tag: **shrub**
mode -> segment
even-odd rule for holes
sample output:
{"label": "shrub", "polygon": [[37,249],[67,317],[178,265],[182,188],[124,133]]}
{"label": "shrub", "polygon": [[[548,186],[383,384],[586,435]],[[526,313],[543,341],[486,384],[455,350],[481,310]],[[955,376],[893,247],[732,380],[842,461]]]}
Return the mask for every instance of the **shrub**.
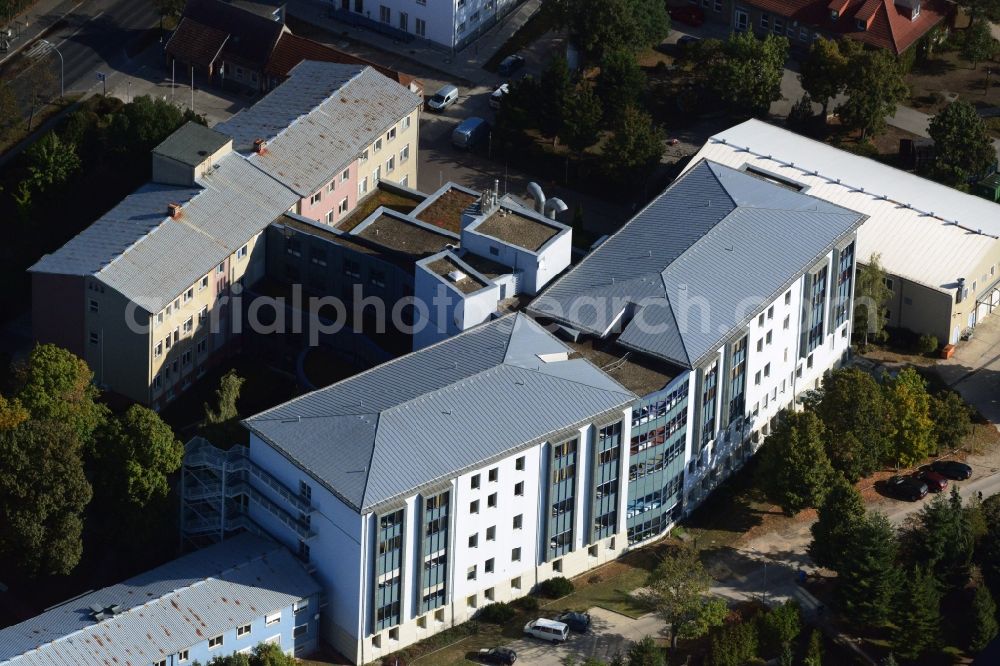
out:
{"label": "shrub", "polygon": [[917,343],[917,351],[923,354],[930,354],[938,350],[939,342],[935,335],[924,334],[919,337]]}
{"label": "shrub", "polygon": [[527,612],[536,612],[539,608],[539,603],[537,598],[533,596],[524,596],[511,602],[511,605],[518,609]]}
{"label": "shrub", "polygon": [[503,602],[495,602],[487,605],[478,610],[475,617],[478,621],[501,625],[505,623],[514,617],[517,612],[510,604]]}
{"label": "shrub", "polygon": [[564,577],[556,577],[542,582],[537,587],[537,593],[542,596],[553,599],[561,598],[570,594],[574,591],[574,586],[572,582]]}
{"label": "shrub", "polygon": [[741,666],[754,659],[758,650],[758,636],[756,622],[748,621],[726,625],[712,634],[709,640],[710,647],[707,663],[711,666]]}

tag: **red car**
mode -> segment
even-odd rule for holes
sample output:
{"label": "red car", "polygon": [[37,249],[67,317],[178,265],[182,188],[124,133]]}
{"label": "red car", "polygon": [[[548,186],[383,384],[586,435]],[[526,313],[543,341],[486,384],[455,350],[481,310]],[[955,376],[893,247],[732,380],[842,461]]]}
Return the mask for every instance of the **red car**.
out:
{"label": "red car", "polygon": [[947,489],[948,485],[948,479],[940,473],[930,470],[925,470],[917,473],[915,476],[926,484],[928,488],[931,492],[941,492]]}
{"label": "red car", "polygon": [[688,5],[688,6],[677,7],[668,9],[668,14],[672,20],[682,23],[697,27],[702,25],[705,19],[704,12],[700,7]]}

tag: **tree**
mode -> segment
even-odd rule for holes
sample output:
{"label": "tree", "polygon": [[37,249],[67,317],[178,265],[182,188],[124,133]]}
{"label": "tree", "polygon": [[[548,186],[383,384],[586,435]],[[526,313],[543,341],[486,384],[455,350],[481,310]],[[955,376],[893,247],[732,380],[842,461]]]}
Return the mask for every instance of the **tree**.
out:
{"label": "tree", "polygon": [[559,134],[563,126],[563,120],[567,113],[567,106],[571,98],[573,88],[566,59],[560,54],[550,59],[549,63],[541,75],[541,96],[539,100],[539,126],[543,133],[549,136],[554,136]]}
{"label": "tree", "polygon": [[891,448],[892,434],[889,416],[890,408],[882,388],[871,375],[857,368],[841,368],[823,377],[821,399],[814,408],[825,426],[825,442],[827,454],[833,467],[842,472],[849,481],[854,482],[877,471],[882,460],[886,459]]}
{"label": "tree", "polygon": [[870,134],[878,134],[884,130],[886,117],[895,115],[897,104],[904,99],[908,93],[901,68],[895,57],[883,49],[862,52],[850,60],[845,88],[848,99],[835,110],[845,125],[851,129],[860,130],[862,139],[866,139]]}
{"label": "tree", "polygon": [[761,41],[750,31],[733,33],[722,48],[722,57],[707,65],[712,87],[721,99],[740,112],[754,116],[767,114],[772,102],[782,99],[780,85],[789,46],[787,38],[769,34]]}
{"label": "tree", "polygon": [[926,567],[934,573],[942,586],[963,587],[967,581],[975,543],[968,514],[963,506],[957,487],[953,487],[950,495],[939,494],[928,504],[924,506],[904,533],[905,552],[909,561]]}
{"label": "tree", "polygon": [[914,368],[908,367],[900,371],[895,378],[888,379],[885,385],[894,434],[891,440],[892,452],[895,462],[902,466],[912,466],[927,457],[934,448],[934,425],[930,416],[930,396],[927,391],[925,381]]}
{"label": "tree", "polygon": [[[573,94],[568,102],[560,137],[571,149],[577,152],[583,151],[597,140],[602,113],[602,108],[599,100],[590,86],[583,82]],[[574,226],[577,217],[574,213]]]}
{"label": "tree", "polygon": [[601,101],[604,111],[609,118],[614,118],[621,114],[627,106],[637,106],[646,89],[647,77],[636,61],[635,54],[626,50],[607,51],[601,61],[600,73],[597,79],[597,94]]}
{"label": "tree", "polygon": [[1000,495],[995,495],[982,502],[982,512],[985,518],[986,531],[979,540],[975,553],[975,559],[981,569],[984,581],[995,598],[1000,594]]}
{"label": "tree", "polygon": [[80,169],[81,163],[74,144],[63,142],[56,133],[50,131],[26,150],[26,155],[31,182],[36,192],[44,192],[54,186],[58,187],[64,183]]}
{"label": "tree", "polygon": [[712,633],[709,642],[709,652],[707,662],[708,666],[741,666],[753,660],[757,656],[759,642],[757,629],[757,625],[752,621],[741,621],[724,625]]}
{"label": "tree", "polygon": [[91,498],[91,487],[85,476],[80,442],[72,425],[63,420],[26,420],[14,428],[0,431],[0,468],[5,472],[0,477],[0,515],[4,515],[4,528],[0,533],[0,550],[29,576],[44,574],[68,574],[77,566],[82,553],[82,514]]}
{"label": "tree", "polygon": [[39,61],[32,64],[22,76],[30,108],[28,124],[28,132],[32,131],[34,115],[41,106],[53,97],[58,90],[58,83],[51,67],[51,63]]}
{"label": "tree", "polygon": [[989,589],[983,585],[978,585],[975,589],[970,610],[969,622],[971,627],[971,634],[969,648],[974,654],[981,651],[998,635],[997,608]]}
{"label": "tree", "polygon": [[758,631],[760,647],[759,654],[764,657],[777,657],[798,637],[802,630],[800,608],[796,601],[790,599],[762,614],[758,618]]}
{"label": "tree", "polygon": [[940,607],[941,593],[939,585],[933,574],[928,568],[917,566],[906,576],[896,601],[893,620],[895,628],[892,641],[894,653],[906,659],[916,659],[934,649],[939,644],[941,617]]}
{"label": "tree", "polygon": [[663,652],[656,644],[651,636],[645,636],[639,641],[631,643],[626,654],[626,659],[629,666],[665,666],[666,662]]}
{"label": "tree", "polygon": [[164,99],[150,97],[143,95],[135,98],[113,115],[106,135],[111,149],[117,152],[147,159],[148,153],[168,136],[187,121],[204,123],[204,119],[193,114],[190,110],[182,111],[177,107]]}
{"label": "tree", "polygon": [[611,176],[622,182],[631,182],[640,173],[658,163],[663,154],[664,134],[649,115],[633,106],[625,108],[615,123],[613,136],[604,145],[605,166]]}
{"label": "tree", "polygon": [[983,18],[988,21],[993,22],[1000,22],[1000,0],[958,0],[957,4],[968,12],[972,20]]}
{"label": "tree", "polygon": [[936,452],[957,448],[971,431],[972,410],[956,391],[945,389],[931,397],[930,413],[934,426],[934,439],[937,445]]}
{"label": "tree", "polygon": [[154,0],[154,3],[158,11],[162,17],[172,16],[177,17],[181,16],[185,4],[185,0]]}
{"label": "tree", "polygon": [[672,648],[676,649],[679,637],[698,637],[704,635],[710,627],[720,625],[727,612],[725,603],[719,599],[706,597],[712,580],[700,561],[697,551],[690,545],[669,550],[651,576],[642,595],[643,600],[650,605],[665,623],[670,631]]}
{"label": "tree", "polygon": [[636,52],[655,45],[665,39],[669,31],[670,24],[664,3],[657,0],[561,0],[558,5],[562,20],[568,27],[571,41],[580,49],[589,62],[600,62],[606,52],[622,49]]}
{"label": "tree", "polygon": [[834,473],[826,454],[823,443],[825,428],[815,413],[786,411],[779,415],[778,423],[764,442],[760,455],[759,477],[763,489],[769,500],[779,505],[787,515],[792,515],[805,508],[819,506],[822,501]]}
{"label": "tree", "polygon": [[814,628],[811,633],[807,649],[806,655],[803,661],[804,666],[822,666],[823,656],[824,652],[822,639],[822,635],[819,629]]}
{"label": "tree", "polygon": [[537,125],[539,101],[541,90],[537,80],[530,76],[528,76],[509,84],[508,93],[503,96],[502,102],[497,114],[497,133],[511,141],[522,138],[521,132]]}
{"label": "tree", "polygon": [[876,627],[883,625],[891,615],[893,598],[898,588],[899,572],[896,566],[898,543],[894,529],[886,516],[879,513],[869,513],[852,531],[852,547],[846,549],[844,558],[837,570],[838,578],[835,596],[845,616],[859,626]]}
{"label": "tree", "polygon": [[860,265],[857,271],[854,314],[854,338],[863,340],[862,346],[867,347],[870,339],[880,342],[887,337],[885,332],[886,320],[885,306],[893,295],[887,284],[887,275],[881,264],[879,253],[873,253],[866,263]]}
{"label": "tree", "polygon": [[20,403],[17,399],[8,399],[0,394],[0,430],[7,430],[15,428],[22,423],[30,418],[30,414]]}
{"label": "tree", "polygon": [[997,42],[992,36],[989,22],[982,20],[973,20],[964,32],[961,50],[962,57],[972,63],[975,70],[979,62],[990,59],[997,53]]}
{"label": "tree", "polygon": [[249,655],[236,653],[229,655],[220,655],[208,662],[208,666],[294,666],[298,663],[296,659],[284,654],[279,646],[275,644],[261,643],[254,647]]}
{"label": "tree", "polygon": [[954,185],[966,183],[971,178],[986,172],[996,160],[996,154],[985,124],[972,104],[962,101],[956,101],[947,106],[931,120],[928,130],[929,135],[934,141],[934,171],[940,179]]}
{"label": "tree", "polygon": [[810,47],[808,56],[801,64],[800,80],[803,88],[812,98],[823,106],[823,119],[825,124],[828,113],[830,100],[838,96],[846,86],[850,58],[860,51],[860,45],[852,40],[828,39],[822,37],[815,40]]}
{"label": "tree", "polygon": [[834,479],[827,495],[819,509],[817,520],[811,527],[812,540],[808,547],[808,553],[817,565],[836,571],[842,570],[847,563],[854,533],[861,522],[865,520],[865,510],[861,495],[847,480],[838,475]]}
{"label": "tree", "polygon": [[5,142],[12,138],[24,126],[23,116],[15,95],[10,85],[7,81],[0,81],[0,142]]}
{"label": "tree", "polygon": [[216,444],[227,446],[240,438],[241,427],[238,422],[239,414],[237,403],[245,379],[239,376],[236,371],[231,369],[221,378],[219,387],[216,391],[217,407],[213,409],[206,402],[204,406],[205,414],[205,433],[207,438],[217,440]]}

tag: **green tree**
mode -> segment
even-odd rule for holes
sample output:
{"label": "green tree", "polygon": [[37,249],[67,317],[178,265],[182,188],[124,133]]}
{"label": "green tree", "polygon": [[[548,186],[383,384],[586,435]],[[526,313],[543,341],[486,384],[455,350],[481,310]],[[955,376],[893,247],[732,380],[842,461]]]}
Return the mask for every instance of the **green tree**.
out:
{"label": "green tree", "polygon": [[690,545],[669,550],[650,577],[640,597],[660,616],[670,631],[672,648],[676,649],[679,637],[694,638],[704,635],[711,627],[720,625],[727,613],[726,604],[720,599],[706,597],[712,580],[700,561],[697,551]]}
{"label": "green tree", "polygon": [[826,454],[823,442],[825,430],[823,424],[814,412],[783,411],[779,416],[778,422],[764,442],[760,455],[758,478],[768,499],[779,505],[787,515],[792,515],[805,508],[820,506],[834,473]]}
{"label": "green tree", "polygon": [[659,162],[664,150],[664,133],[653,121],[650,116],[633,106],[625,108],[615,122],[613,135],[604,145],[605,166],[611,176],[622,182],[633,182],[636,176]]}
{"label": "green tree", "polygon": [[928,568],[916,566],[905,578],[898,594],[893,615],[893,623],[895,627],[892,643],[894,653],[906,659],[916,659],[939,646],[941,618],[940,606],[941,592],[939,585],[932,572]]}
{"label": "green tree", "polygon": [[154,0],[154,4],[161,17],[173,16],[174,17],[180,17],[183,11],[185,0]]}
{"label": "green tree", "polygon": [[82,554],[82,515],[91,498],[91,487],[85,476],[81,446],[74,429],[69,422],[53,420],[27,420],[13,428],[0,431],[0,467],[4,472],[0,477],[0,513],[4,518],[4,528],[0,533],[0,550],[25,573],[32,577],[42,574],[69,574],[77,565]]}
{"label": "green tree", "polygon": [[549,136],[556,136],[562,131],[564,117],[569,114],[567,107],[571,99],[573,90],[567,60],[560,54],[550,59],[548,64],[541,76],[541,96],[539,100],[539,126],[543,133]]}
{"label": "green tree", "polygon": [[972,410],[957,392],[945,389],[932,396],[930,407],[930,413],[934,426],[934,437],[937,445],[936,452],[957,448],[971,431],[972,425]]}
{"label": "green tree", "polygon": [[240,417],[237,404],[245,379],[239,376],[236,371],[231,369],[220,379],[220,385],[216,392],[216,401],[217,407],[213,408],[206,403],[204,407],[205,415],[205,425],[204,430],[205,436],[216,444],[225,447],[241,439],[242,427],[238,422]]}
{"label": "green tree", "polygon": [[864,51],[850,59],[845,88],[848,99],[837,107],[836,111],[844,124],[851,129],[860,130],[862,139],[884,131],[886,117],[895,115],[897,104],[906,98],[909,91],[903,79],[903,73],[899,64],[893,55],[883,49]]}
{"label": "green tree", "polygon": [[21,75],[30,108],[28,123],[28,133],[32,130],[34,117],[38,109],[54,97],[58,89],[58,82],[49,62],[40,61],[33,64]]}
{"label": "green tree", "polygon": [[656,644],[651,636],[645,636],[639,641],[631,643],[626,653],[626,658],[628,666],[666,666],[666,659],[662,651]]}
{"label": "green tree", "polygon": [[60,422],[70,427],[82,445],[88,448],[92,443],[95,430],[106,420],[108,412],[106,407],[96,402],[98,391],[92,383],[93,374],[86,362],[61,347],[50,344],[40,344],[35,347],[24,364],[15,368],[15,375],[18,386],[17,399],[34,419]]}
{"label": "green tree", "polygon": [[787,38],[768,34],[763,40],[759,39],[751,31],[732,33],[722,48],[722,57],[709,64],[708,71],[712,87],[721,99],[739,112],[754,116],[766,115],[772,102],[782,99],[780,85],[789,46]]}
{"label": "green tree", "polygon": [[856,368],[841,368],[823,377],[821,399],[814,408],[825,426],[825,442],[827,454],[833,467],[842,472],[849,481],[854,482],[877,471],[881,461],[885,459],[891,448],[892,436],[889,405],[882,388],[870,374]]}
{"label": "green tree", "polygon": [[664,3],[658,0],[561,0],[558,5],[562,20],[568,27],[571,41],[578,47],[589,62],[600,62],[606,52],[623,49],[635,52],[655,45],[664,40],[669,32],[670,23]]}
{"label": "green tree", "polygon": [[778,657],[801,633],[802,628],[800,608],[796,601],[790,599],[772,608],[758,616],[758,630],[760,647],[759,652],[760,656],[767,658]]}
{"label": "green tree", "polygon": [[968,12],[973,21],[979,18],[992,22],[1000,22],[1000,0],[958,0],[957,4]]}
{"label": "green tree", "polygon": [[905,467],[912,466],[927,457],[935,448],[934,427],[930,414],[930,396],[927,391],[926,383],[915,369],[908,367],[900,371],[895,378],[888,379],[885,384],[886,392],[894,433],[892,440],[892,456],[896,463]]}
{"label": "green tree", "polygon": [[508,92],[503,98],[500,108],[497,113],[497,132],[509,141],[515,141],[523,138],[522,134],[525,130],[537,126],[539,102],[541,91],[538,81],[529,75],[519,80],[509,84]]}
{"label": "green tree", "polygon": [[188,121],[204,123],[204,119],[194,115],[189,111],[183,111],[164,99],[150,97],[143,95],[135,98],[113,115],[106,134],[109,147],[115,151],[147,159],[150,151],[183,124]]}
{"label": "green tree", "polygon": [[956,101],[947,106],[931,120],[928,130],[929,135],[934,141],[934,168],[935,176],[949,184],[956,185],[965,183],[972,177],[985,173],[996,160],[996,155],[991,138],[984,122],[973,105],[963,101]]}
{"label": "green tree", "polygon": [[243,654],[220,655],[208,662],[208,666],[294,666],[298,663],[295,658],[284,654],[278,645],[261,643],[253,649],[249,655]]}
{"label": "green tree", "polygon": [[982,502],[981,509],[985,519],[986,530],[979,540],[975,552],[975,560],[981,569],[984,581],[995,598],[1000,594],[1000,495],[995,495]]}
{"label": "green tree", "polygon": [[818,512],[818,519],[811,527],[812,540],[808,547],[808,553],[817,565],[836,571],[842,570],[848,563],[854,532],[866,518],[863,501],[859,492],[842,476],[835,476],[828,493]]}
{"label": "green tree", "polygon": [[911,562],[926,567],[934,573],[942,586],[963,587],[969,578],[969,567],[972,560],[975,543],[969,519],[957,487],[953,487],[949,496],[939,494],[919,512],[903,536],[907,558]]}
{"label": "green tree", "polygon": [[10,140],[20,131],[24,124],[23,116],[15,95],[10,85],[7,81],[0,81],[0,142],[4,142]]}
{"label": "green tree", "polygon": [[997,612],[997,607],[988,588],[983,585],[978,585],[975,589],[970,610],[969,622],[971,629],[969,648],[974,653],[980,652],[991,642],[995,639],[998,633]]}
{"label": "green tree", "polygon": [[898,588],[899,572],[896,565],[898,543],[895,531],[885,514],[870,513],[851,531],[852,547],[848,548],[837,572],[838,578],[835,596],[845,616],[859,626],[876,627],[884,625],[889,618],[893,607],[893,598]]}
{"label": "green tree", "polygon": [[989,23],[984,20],[973,20],[963,34],[961,53],[962,57],[972,63],[974,70],[978,67],[979,62],[991,59],[997,53],[997,42],[992,36]]}
{"label": "green tree", "polygon": [[757,656],[759,641],[757,626],[753,621],[742,621],[726,624],[712,632],[709,641],[708,666],[741,666],[753,660]]}
{"label": "green tree", "polygon": [[806,654],[803,661],[804,666],[822,666],[824,653],[822,635],[819,629],[814,628],[811,632]]}
{"label": "green tree", "polygon": [[25,152],[32,185],[37,192],[44,192],[51,187],[57,187],[62,185],[80,169],[81,163],[74,144],[63,142],[56,133],[50,131],[37,141],[32,144]]}
{"label": "green tree", "polygon": [[627,50],[620,49],[606,52],[601,62],[596,91],[605,112],[609,118],[615,118],[629,106],[638,106],[641,98],[646,91],[647,77],[639,66],[634,53]]}
{"label": "green tree", "polygon": [[803,88],[813,100],[823,105],[823,119],[825,124],[831,99],[836,98],[845,88],[848,76],[848,67],[850,59],[860,49],[860,45],[852,40],[818,38],[811,44],[808,56],[801,64],[800,80]]}
{"label": "green tree", "polygon": [[879,342],[886,340],[886,315],[885,306],[893,295],[886,282],[887,275],[881,263],[880,254],[873,253],[866,262],[858,266],[855,290],[854,325],[854,340],[862,340],[862,346],[867,347],[870,339]]}
{"label": "green tree", "polygon": [[[602,113],[602,108],[599,100],[590,86],[584,82],[572,95],[568,104],[567,111],[559,137],[574,151],[581,152],[597,141]],[[574,212],[574,229],[576,222],[576,216]],[[576,210],[581,210],[578,205]]]}

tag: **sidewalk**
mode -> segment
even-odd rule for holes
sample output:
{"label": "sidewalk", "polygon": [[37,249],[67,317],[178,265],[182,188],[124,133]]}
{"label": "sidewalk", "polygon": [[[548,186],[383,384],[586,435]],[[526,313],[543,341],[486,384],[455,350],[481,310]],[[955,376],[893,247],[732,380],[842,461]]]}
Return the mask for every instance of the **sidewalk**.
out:
{"label": "sidewalk", "polygon": [[[926,138],[930,138],[928,130],[931,119],[929,115],[906,106],[898,105],[895,116],[886,118],[886,122],[890,125],[898,128]],[[1000,139],[993,139],[993,145],[999,161],[1000,159]]]}
{"label": "sidewalk", "polygon": [[9,27],[15,35],[10,38],[10,47],[7,53],[0,56],[0,65],[2,65],[49,30],[53,26],[84,3],[83,0],[40,0],[16,17],[12,22],[2,27],[5,31]]}
{"label": "sidewalk", "polygon": [[[382,34],[336,20],[330,13],[330,5],[316,0],[288,0],[286,8],[289,15],[312,24],[329,32],[334,36],[344,34],[348,40],[353,40],[441,72],[447,76],[473,87],[487,81],[492,82],[495,76],[482,68],[482,64],[489,60],[498,49],[540,9],[542,0],[526,0],[496,25],[471,44],[453,54],[417,41],[404,43]],[[337,42],[337,47],[352,53],[352,46],[348,43]]]}

